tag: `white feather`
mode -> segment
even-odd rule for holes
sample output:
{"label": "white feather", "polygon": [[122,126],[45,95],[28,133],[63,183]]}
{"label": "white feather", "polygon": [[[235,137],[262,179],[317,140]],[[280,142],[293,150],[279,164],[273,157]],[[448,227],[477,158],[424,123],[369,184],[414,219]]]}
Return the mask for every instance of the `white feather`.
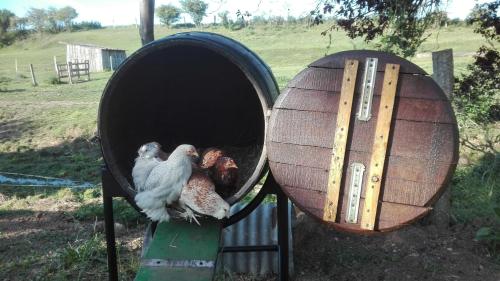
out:
{"label": "white feather", "polygon": [[146,181],[154,167],[155,167],[162,162],[156,158],[145,158],[140,156],[135,159],[135,164],[132,171],[132,175],[135,187],[138,193],[146,190]]}
{"label": "white feather", "polygon": [[192,158],[186,152],[193,147],[189,145],[181,145],[174,150],[167,160],[160,163],[153,167],[145,183],[143,190],[136,195],[135,200],[137,204],[149,218],[155,221],[168,221],[170,217],[165,206],[177,202],[183,189],[192,173]]}

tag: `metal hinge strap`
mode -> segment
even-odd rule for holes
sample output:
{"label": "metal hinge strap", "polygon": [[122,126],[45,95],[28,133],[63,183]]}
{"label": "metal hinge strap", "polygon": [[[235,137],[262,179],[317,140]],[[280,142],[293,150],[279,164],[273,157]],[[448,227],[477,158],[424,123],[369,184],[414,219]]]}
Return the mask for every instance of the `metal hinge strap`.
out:
{"label": "metal hinge strap", "polygon": [[367,58],[365,62],[365,68],[363,76],[363,80],[361,92],[361,96],[359,102],[359,106],[357,114],[357,119],[363,121],[367,121],[371,118],[372,114],[372,103],[374,91],[376,75],[378,66],[378,58]]}
{"label": "metal hinge strap", "polygon": [[156,259],[144,259],[141,263],[142,266],[147,267],[170,267],[193,268],[212,268],[215,266],[214,261],[200,260],[178,260]]}

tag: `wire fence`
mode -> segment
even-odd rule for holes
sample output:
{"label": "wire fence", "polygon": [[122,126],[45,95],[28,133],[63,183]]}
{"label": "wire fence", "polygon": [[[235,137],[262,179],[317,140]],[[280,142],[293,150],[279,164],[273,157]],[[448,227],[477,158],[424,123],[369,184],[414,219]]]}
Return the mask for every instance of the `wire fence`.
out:
{"label": "wire fence", "polygon": [[[76,65],[74,64],[78,62],[66,62],[65,58],[59,58],[54,56],[41,59],[31,60],[28,58],[13,58],[3,59],[0,65],[0,84],[13,81],[19,83],[25,84],[26,83],[34,86],[41,85],[66,83],[70,83],[70,78],[67,72],[68,66],[71,69],[79,68],[78,72],[72,71],[76,79],[80,78],[86,80],[88,79],[83,60]],[[59,73],[58,69],[57,65],[59,65]],[[64,65],[65,67],[60,67]]]}

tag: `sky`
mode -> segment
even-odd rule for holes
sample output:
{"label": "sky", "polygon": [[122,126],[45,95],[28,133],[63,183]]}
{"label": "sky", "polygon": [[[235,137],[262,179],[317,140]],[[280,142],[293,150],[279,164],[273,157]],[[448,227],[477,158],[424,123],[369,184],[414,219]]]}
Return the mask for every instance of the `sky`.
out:
{"label": "sky", "polygon": [[[76,9],[79,15],[75,21],[98,21],[105,26],[122,25],[128,25],[138,23],[139,19],[139,0],[0,0],[0,9],[7,9],[13,12],[18,16],[24,16],[26,12],[30,7],[41,8],[46,8],[50,6],[60,8],[69,5]],[[209,5],[205,22],[211,22],[218,12],[227,10],[230,14],[234,16],[237,10],[248,11],[253,15],[280,15],[285,17],[291,15],[296,17],[305,15],[316,6],[317,0],[205,0]],[[472,0],[444,0],[444,7],[450,18],[459,18],[464,19],[473,7],[476,1]],[[180,7],[178,0],[155,0],[155,6],[157,7],[163,4],[172,4]],[[183,15],[183,20],[190,21],[189,15]],[[486,0],[478,0],[479,3],[490,2]],[[155,23],[159,23],[158,19],[155,19]]]}

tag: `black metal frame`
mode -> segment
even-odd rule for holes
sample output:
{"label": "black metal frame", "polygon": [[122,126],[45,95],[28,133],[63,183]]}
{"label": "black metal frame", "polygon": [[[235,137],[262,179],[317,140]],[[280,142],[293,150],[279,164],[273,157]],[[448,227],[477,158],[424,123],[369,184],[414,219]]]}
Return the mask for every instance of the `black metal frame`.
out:
{"label": "black metal frame", "polygon": [[[223,226],[226,227],[236,223],[248,216],[251,213],[260,205],[267,195],[275,194],[277,198],[278,239],[278,245],[260,245],[222,247],[219,252],[247,252],[274,251],[278,252],[279,277],[279,281],[285,281],[289,279],[289,244],[288,227],[290,223],[288,216],[288,199],[274,179],[270,171],[265,182],[261,189],[251,202],[240,211],[224,221]],[[119,185],[106,167],[102,167],[102,174],[103,204],[104,209],[105,231],[107,247],[108,265],[109,281],[118,281],[118,273],[114,227],[113,206],[113,197],[120,197],[124,198],[140,213],[140,209],[135,203]],[[152,232],[154,233],[156,224],[152,224]]]}

